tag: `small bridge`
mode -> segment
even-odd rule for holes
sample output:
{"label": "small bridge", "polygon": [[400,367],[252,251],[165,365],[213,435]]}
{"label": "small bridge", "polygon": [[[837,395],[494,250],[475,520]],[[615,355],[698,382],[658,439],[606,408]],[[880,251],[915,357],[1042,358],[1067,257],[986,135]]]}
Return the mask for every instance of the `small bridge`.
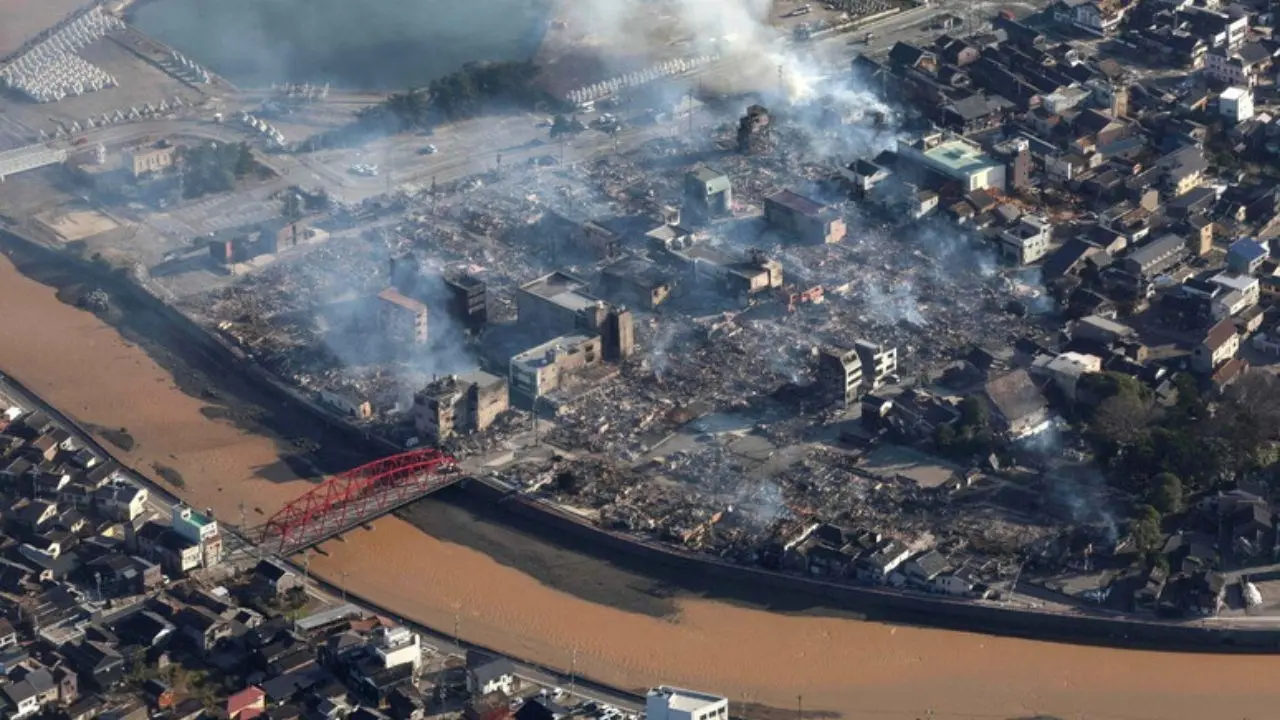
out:
{"label": "small bridge", "polygon": [[382,459],[329,478],[275,513],[257,533],[252,533],[264,551],[288,555],[324,541],[459,481],[463,477],[454,464],[454,459],[432,448],[403,453]]}
{"label": "small bridge", "polygon": [[68,156],[67,150],[51,148],[41,144],[37,144],[7,151],[0,153],[0,183],[8,176],[50,165],[65,162]]}

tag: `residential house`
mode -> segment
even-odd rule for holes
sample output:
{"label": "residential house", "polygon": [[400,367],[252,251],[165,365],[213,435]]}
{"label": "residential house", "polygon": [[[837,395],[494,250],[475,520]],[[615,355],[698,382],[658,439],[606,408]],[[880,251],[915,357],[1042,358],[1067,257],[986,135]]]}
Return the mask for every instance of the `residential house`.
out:
{"label": "residential house", "polygon": [[1209,374],[1235,356],[1239,349],[1240,339],[1232,318],[1225,318],[1209,329],[1203,338],[1193,349],[1191,359],[1192,368],[1203,374]]}
{"label": "residential house", "polygon": [[388,697],[389,713],[393,720],[426,720],[426,701],[418,691],[410,686],[402,686],[394,689]]}
{"label": "residential house", "polygon": [[475,696],[487,695],[497,691],[511,696],[520,684],[515,674],[515,667],[511,660],[505,657],[488,655],[480,652],[468,650],[466,660],[466,668],[467,686],[469,693]]}
{"label": "residential house", "polygon": [[983,394],[992,411],[991,416],[993,424],[997,430],[1015,439],[1035,434],[1047,426],[1049,422],[1049,412],[1045,398],[1026,370],[1019,369],[988,382],[984,387]]}
{"label": "residential house", "polygon": [[1166,191],[1171,195],[1179,196],[1199,185],[1208,169],[1208,164],[1201,149],[1194,146],[1189,146],[1168,154],[1159,159],[1159,166],[1165,171],[1163,180]]}
{"label": "residential house", "polygon": [[268,559],[263,559],[255,566],[251,586],[254,593],[266,597],[278,597],[292,589],[301,586],[301,579],[292,571],[280,564]]}
{"label": "residential house", "polygon": [[11,623],[6,619],[0,619],[0,652],[4,652],[18,644],[18,636],[17,632]]}
{"label": "residential house", "polygon": [[185,638],[200,652],[208,654],[223,640],[230,637],[232,629],[230,623],[209,609],[198,606],[188,606],[180,611],[173,619],[180,635]]}
{"label": "residential house", "polygon": [[1239,274],[1251,275],[1257,273],[1262,264],[1269,259],[1269,251],[1266,245],[1252,238],[1241,238],[1231,244],[1228,252],[1227,261],[1228,268],[1233,272]]}
{"label": "residential house", "polygon": [[1051,7],[1055,21],[1080,29],[1095,35],[1104,36],[1114,34],[1118,29],[1129,6],[1119,0],[1058,0]]}
{"label": "residential house", "polygon": [[985,595],[988,591],[985,585],[977,578],[977,574],[973,568],[965,566],[954,570],[942,572],[933,579],[931,586],[934,592],[955,597],[980,597]]}
{"label": "residential house", "polygon": [[947,558],[936,550],[930,550],[919,554],[904,563],[901,570],[908,584],[918,588],[930,588],[937,577],[947,570],[950,564]]}
{"label": "residential house", "polygon": [[115,686],[124,679],[125,662],[122,654],[108,643],[88,639],[63,648],[63,653],[78,673],[81,680],[99,690],[106,690]]}
{"label": "residential house", "polygon": [[257,686],[250,686],[230,696],[227,700],[225,711],[228,720],[250,720],[266,714],[266,692]]}
{"label": "residential house", "polygon": [[95,493],[94,501],[100,512],[114,520],[128,522],[135,520],[143,513],[149,495],[146,489],[126,480],[116,480],[102,487]]}
{"label": "residential house", "polygon": [[890,575],[910,557],[910,550],[894,539],[884,539],[875,548],[855,560],[854,573],[857,579],[875,584],[882,584],[888,581]]}

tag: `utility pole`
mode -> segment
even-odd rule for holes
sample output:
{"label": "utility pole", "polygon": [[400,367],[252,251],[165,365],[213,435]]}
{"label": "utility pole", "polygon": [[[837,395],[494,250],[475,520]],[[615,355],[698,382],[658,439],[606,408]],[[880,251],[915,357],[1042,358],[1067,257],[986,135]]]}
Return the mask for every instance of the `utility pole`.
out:
{"label": "utility pole", "polygon": [[460,615],[460,607],[455,606],[453,633],[455,646],[461,652],[461,648],[459,635]]}
{"label": "utility pole", "polygon": [[570,679],[570,698],[572,698],[576,690],[576,663],[578,652],[577,646],[574,646],[572,653]]}
{"label": "utility pole", "polygon": [[688,98],[688,106],[687,110],[688,116],[688,132],[691,139],[694,131],[694,86],[691,85],[689,89]]}
{"label": "utility pole", "polygon": [[797,694],[797,698],[798,720],[803,720],[803,699],[801,694]]}
{"label": "utility pole", "polygon": [[304,569],[304,574],[303,589],[304,593],[307,591],[309,583],[309,566],[311,558],[311,554],[310,550],[304,551],[303,559]]}

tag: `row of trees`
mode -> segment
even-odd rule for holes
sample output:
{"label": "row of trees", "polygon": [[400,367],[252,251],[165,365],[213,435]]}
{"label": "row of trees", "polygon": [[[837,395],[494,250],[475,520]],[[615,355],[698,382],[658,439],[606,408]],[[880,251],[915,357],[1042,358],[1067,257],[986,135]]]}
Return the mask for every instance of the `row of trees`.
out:
{"label": "row of trees", "polygon": [[425,128],[442,119],[459,119],[476,116],[494,104],[507,103],[528,108],[549,98],[533,84],[539,67],[527,61],[469,63],[457,71],[431,82],[427,88],[417,88],[390,95],[382,104],[364,109],[360,114],[361,123],[376,129],[396,132],[409,129]]}

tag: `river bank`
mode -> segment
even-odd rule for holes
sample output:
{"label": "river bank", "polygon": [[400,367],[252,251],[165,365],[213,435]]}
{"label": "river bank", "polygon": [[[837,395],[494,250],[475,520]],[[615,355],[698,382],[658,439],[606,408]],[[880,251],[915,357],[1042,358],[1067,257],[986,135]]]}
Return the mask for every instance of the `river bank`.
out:
{"label": "river bank", "polygon": [[[1280,658],[1184,655],[1069,646],[860,622],[816,605],[790,604],[781,596],[756,603],[719,601],[708,591],[677,587],[561,546],[503,523],[497,509],[428,500],[413,507],[414,522],[429,529],[429,535],[394,517],[326,545],[310,569],[427,626],[450,628],[457,618],[462,637],[550,666],[566,667],[576,646],[580,672],[631,689],[663,681],[694,686],[777,707],[792,707],[799,692],[807,709],[841,712],[848,717],[918,717],[931,710],[937,718],[1012,717],[1048,712],[1062,716],[1166,718],[1268,716],[1280,696],[1268,680],[1280,667]],[[121,455],[140,470],[162,464],[182,473],[184,496],[233,520],[240,498],[265,511],[308,487],[303,462],[313,462],[288,439],[299,435],[287,408],[253,406],[253,393],[236,387],[236,378],[200,372],[198,352],[160,351],[163,322],[121,299],[119,323],[129,341],[103,320],[58,300],[72,300],[76,281],[52,259],[15,258],[40,283],[21,275],[10,261],[0,263],[0,363],[70,414],[101,429],[125,428],[134,445]],[[265,479],[262,469],[297,467],[301,472]],[[203,398],[201,386],[219,397]],[[314,463],[326,464],[324,448]]]}

